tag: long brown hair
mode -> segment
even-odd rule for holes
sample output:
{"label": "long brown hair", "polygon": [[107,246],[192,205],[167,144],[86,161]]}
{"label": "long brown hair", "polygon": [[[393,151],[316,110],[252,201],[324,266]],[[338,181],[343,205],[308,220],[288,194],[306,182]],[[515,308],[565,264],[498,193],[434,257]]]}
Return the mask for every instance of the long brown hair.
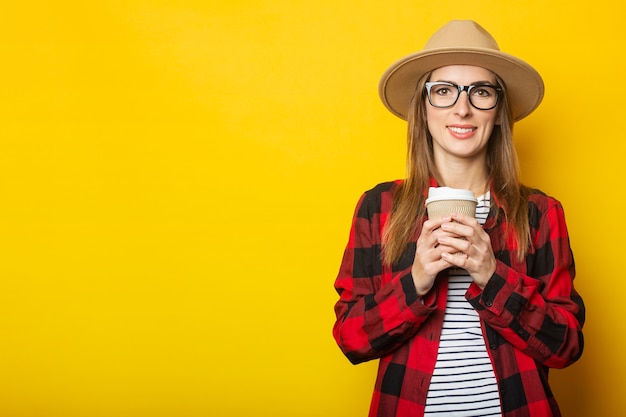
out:
{"label": "long brown hair", "polygon": [[[407,176],[394,195],[392,210],[383,234],[383,259],[386,264],[390,265],[399,260],[407,246],[424,220],[425,214],[425,192],[428,188],[431,176],[438,180],[437,170],[434,163],[433,140],[427,127],[425,85],[431,74],[427,73],[419,81],[408,112],[407,157]],[[509,225],[505,231],[514,236],[516,244],[516,255],[519,260],[523,259],[530,244],[530,236],[528,218],[527,200],[530,190],[520,182],[518,157],[513,142],[513,117],[506,93],[506,87],[501,79],[496,75],[498,83],[504,89],[498,108],[499,125],[495,125],[487,146],[487,167],[492,195]],[[505,236],[508,242],[511,236]]]}

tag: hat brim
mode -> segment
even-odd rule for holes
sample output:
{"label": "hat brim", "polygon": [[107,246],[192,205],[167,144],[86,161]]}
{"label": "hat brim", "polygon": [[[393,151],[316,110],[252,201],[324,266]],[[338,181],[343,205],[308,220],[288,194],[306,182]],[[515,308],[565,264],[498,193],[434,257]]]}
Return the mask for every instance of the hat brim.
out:
{"label": "hat brim", "polygon": [[527,116],[541,103],[544,93],[544,86],[542,78],[534,68],[525,62],[511,55],[491,49],[462,47],[464,48],[442,48],[414,53],[401,59],[388,68],[381,78],[379,85],[379,95],[385,106],[395,115],[406,120],[411,99],[415,93],[415,89],[418,81],[425,73],[447,65],[469,65],[482,67],[490,70],[499,76],[504,82],[509,98],[514,120],[519,120]]}

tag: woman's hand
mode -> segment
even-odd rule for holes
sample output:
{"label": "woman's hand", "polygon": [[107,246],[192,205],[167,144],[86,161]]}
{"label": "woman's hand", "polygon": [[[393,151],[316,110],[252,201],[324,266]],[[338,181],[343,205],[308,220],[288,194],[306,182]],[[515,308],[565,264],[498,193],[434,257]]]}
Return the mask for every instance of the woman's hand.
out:
{"label": "woman's hand", "polygon": [[450,221],[445,221],[441,223],[441,229],[447,233],[437,234],[437,240],[440,246],[444,246],[452,250],[442,250],[441,256],[443,261],[449,264],[467,270],[475,283],[483,290],[495,271],[496,267],[496,262],[491,243],[490,238],[476,219],[465,215],[457,214],[453,214]]}
{"label": "woman's hand", "polygon": [[450,255],[458,250],[453,246],[442,242],[454,240],[459,237],[452,232],[444,230],[441,226],[452,222],[452,217],[445,216],[437,219],[429,220],[424,222],[421,232],[416,244],[416,251],[412,269],[412,274],[417,293],[421,297],[428,293],[432,287],[439,272],[454,265],[443,257],[443,253]]}

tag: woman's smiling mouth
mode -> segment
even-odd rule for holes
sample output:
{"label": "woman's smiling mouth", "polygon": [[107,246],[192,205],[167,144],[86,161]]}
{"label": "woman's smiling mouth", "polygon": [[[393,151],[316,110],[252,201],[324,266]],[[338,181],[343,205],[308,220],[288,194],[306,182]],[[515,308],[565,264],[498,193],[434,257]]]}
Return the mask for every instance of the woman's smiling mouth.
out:
{"label": "woman's smiling mouth", "polygon": [[453,137],[460,139],[465,139],[470,137],[473,136],[477,129],[476,127],[472,126],[447,126],[447,128],[450,132]]}

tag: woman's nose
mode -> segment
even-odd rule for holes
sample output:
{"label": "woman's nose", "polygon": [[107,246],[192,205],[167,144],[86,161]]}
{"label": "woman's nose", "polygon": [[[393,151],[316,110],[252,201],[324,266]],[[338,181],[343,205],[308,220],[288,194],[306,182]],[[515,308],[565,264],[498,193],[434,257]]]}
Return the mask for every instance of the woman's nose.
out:
{"label": "woman's nose", "polygon": [[472,106],[469,100],[469,96],[466,91],[462,91],[459,96],[457,101],[455,104],[455,111],[459,116],[464,117],[470,114],[472,109]]}

